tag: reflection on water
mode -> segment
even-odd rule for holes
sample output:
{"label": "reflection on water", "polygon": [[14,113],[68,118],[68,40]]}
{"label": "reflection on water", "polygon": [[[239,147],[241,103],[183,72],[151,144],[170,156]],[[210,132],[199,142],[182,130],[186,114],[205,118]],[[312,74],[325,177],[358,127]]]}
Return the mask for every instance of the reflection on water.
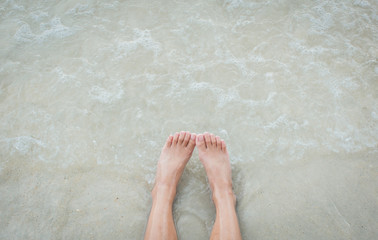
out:
{"label": "reflection on water", "polygon": [[[9,0],[2,3],[0,9],[0,58],[0,209],[1,213],[0,236],[5,239],[72,239],[83,238],[106,239],[142,239],[151,202],[149,193],[153,184],[157,157],[168,134],[183,130],[194,132],[212,132],[224,138],[229,147],[232,162],[234,187],[238,200],[237,208],[243,237],[247,239],[373,239],[377,234],[377,189],[378,91],[377,2],[364,0],[348,1],[249,1],[245,0],[207,1],[23,1]],[[215,215],[204,171],[195,152],[183,175],[174,207],[174,215],[180,239],[205,239],[209,236]]]}

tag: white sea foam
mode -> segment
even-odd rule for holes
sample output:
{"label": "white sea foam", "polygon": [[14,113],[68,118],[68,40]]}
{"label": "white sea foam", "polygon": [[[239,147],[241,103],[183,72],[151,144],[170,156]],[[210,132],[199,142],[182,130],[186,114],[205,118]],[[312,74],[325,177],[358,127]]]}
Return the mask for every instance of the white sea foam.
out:
{"label": "white sea foam", "polygon": [[83,15],[93,15],[94,11],[94,9],[92,8],[90,8],[89,4],[84,4],[78,3],[73,8],[68,10],[65,14],[78,16]]}
{"label": "white sea foam", "polygon": [[73,35],[76,31],[62,24],[60,18],[56,17],[47,22],[40,23],[40,28],[41,34],[36,34],[31,30],[30,25],[26,23],[22,23],[20,28],[17,31],[14,36],[15,40],[20,43],[35,42],[42,43],[48,40],[53,39],[62,39],[67,37]]}
{"label": "white sea foam", "polygon": [[157,56],[161,50],[161,48],[160,43],[156,41],[151,37],[151,33],[150,30],[141,30],[137,28],[136,27],[133,31],[134,33],[133,40],[129,41],[119,41],[115,50],[117,58],[121,58],[126,57],[133,52],[139,47],[141,47],[145,49],[153,52],[155,56]]}
{"label": "white sea foam", "polygon": [[227,10],[230,11],[231,11],[237,8],[253,9],[258,7],[259,6],[263,5],[265,3],[257,3],[248,1],[240,0],[225,0],[224,2],[224,6],[226,6]]}
{"label": "white sea foam", "polygon": [[124,94],[124,90],[121,88],[119,83],[112,86],[108,87],[110,88],[105,88],[95,85],[97,86],[93,86],[89,92],[90,96],[94,99],[102,103],[112,103],[122,98]]}
{"label": "white sea foam", "polygon": [[378,114],[376,112],[372,112],[371,115],[373,119],[378,120]]}
{"label": "white sea foam", "polygon": [[78,86],[80,85],[80,82],[75,81],[76,77],[75,75],[65,73],[61,67],[56,67],[54,70],[54,72],[56,72],[59,78],[59,81],[63,83],[75,83],[77,87]]}
{"label": "white sea foam", "polygon": [[25,23],[26,24],[22,24],[20,28],[17,31],[14,36],[15,40],[19,42],[30,42],[34,40],[35,39],[35,35],[32,32],[29,25]]}
{"label": "white sea foam", "polygon": [[39,140],[30,136],[19,136],[17,137],[1,139],[0,142],[6,143],[11,150],[11,154],[13,154],[17,152],[23,155],[26,155],[32,152],[32,148],[35,147],[40,147],[45,148],[46,144]]}
{"label": "white sea foam", "polygon": [[36,22],[41,22],[41,21],[46,19],[47,17],[48,19],[49,14],[48,16],[48,12],[46,12],[38,10],[39,11],[32,12],[30,15],[32,19]]}
{"label": "white sea foam", "polygon": [[196,91],[205,89],[209,89],[210,88],[210,84],[206,82],[194,82],[190,84],[190,88]]}
{"label": "white sea foam", "polygon": [[366,8],[369,7],[370,7],[370,5],[368,1],[364,0],[355,0],[353,3],[353,5]]}

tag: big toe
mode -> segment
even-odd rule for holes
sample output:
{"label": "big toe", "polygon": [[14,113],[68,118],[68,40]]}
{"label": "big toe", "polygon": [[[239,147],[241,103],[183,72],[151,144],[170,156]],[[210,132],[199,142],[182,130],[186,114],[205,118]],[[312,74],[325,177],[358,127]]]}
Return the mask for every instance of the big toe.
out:
{"label": "big toe", "polygon": [[190,137],[187,147],[189,150],[193,151],[195,146],[196,146],[196,135],[195,133],[191,133],[190,135],[189,133]]}
{"label": "big toe", "polygon": [[196,145],[199,151],[205,151],[206,149],[205,141],[204,136],[203,134],[198,134],[200,135],[197,135],[196,141]]}

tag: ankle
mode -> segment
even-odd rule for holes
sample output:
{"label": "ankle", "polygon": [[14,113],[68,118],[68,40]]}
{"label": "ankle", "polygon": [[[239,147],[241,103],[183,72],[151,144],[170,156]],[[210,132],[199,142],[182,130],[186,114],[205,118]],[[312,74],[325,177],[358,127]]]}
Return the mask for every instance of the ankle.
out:
{"label": "ankle", "polygon": [[176,193],[176,186],[168,185],[170,184],[155,183],[155,185],[153,188],[151,193],[153,201],[157,201],[159,200],[166,201],[169,203],[173,203]]}
{"label": "ankle", "polygon": [[232,189],[232,187],[228,187],[226,188],[218,188],[213,190],[212,197],[213,200],[215,205],[226,203],[232,203],[235,207],[236,203],[236,197]]}

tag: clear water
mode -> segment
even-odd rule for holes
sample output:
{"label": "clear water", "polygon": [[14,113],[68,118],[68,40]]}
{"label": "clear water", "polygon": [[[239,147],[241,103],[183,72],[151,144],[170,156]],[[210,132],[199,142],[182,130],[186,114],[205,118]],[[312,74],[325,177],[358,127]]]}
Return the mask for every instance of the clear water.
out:
{"label": "clear water", "polygon": [[[244,239],[375,239],[378,234],[378,170],[378,45],[378,4],[377,0],[325,1],[256,1],[239,0],[181,1],[20,1],[1,1],[0,12],[0,239],[142,239],[151,202],[150,195],[160,149],[168,134],[183,130],[199,133],[206,131],[220,135],[228,144],[232,160],[234,186],[238,201],[237,210]],[[174,216],[180,239],[208,239],[215,215],[205,174],[195,151],[183,175],[174,207]]]}

